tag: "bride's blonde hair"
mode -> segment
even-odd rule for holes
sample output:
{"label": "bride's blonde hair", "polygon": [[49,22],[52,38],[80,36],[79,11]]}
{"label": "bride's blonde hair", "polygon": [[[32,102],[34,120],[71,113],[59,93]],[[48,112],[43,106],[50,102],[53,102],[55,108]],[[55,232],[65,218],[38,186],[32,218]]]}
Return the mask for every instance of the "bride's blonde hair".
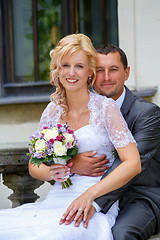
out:
{"label": "bride's blonde hair", "polygon": [[85,52],[88,58],[90,69],[93,73],[91,77],[88,78],[88,87],[93,86],[95,80],[96,74],[96,51],[93,46],[91,41],[86,35],[82,34],[71,34],[61,39],[57,45],[54,49],[50,51],[51,62],[50,65],[50,81],[55,87],[56,85],[56,91],[51,95],[51,99],[55,104],[59,105],[64,109],[63,114],[66,114],[68,110],[68,107],[66,99],[66,95],[65,90],[62,84],[60,83],[58,73],[59,69],[61,66],[62,59],[68,55],[70,56],[72,54],[77,51],[81,50]]}

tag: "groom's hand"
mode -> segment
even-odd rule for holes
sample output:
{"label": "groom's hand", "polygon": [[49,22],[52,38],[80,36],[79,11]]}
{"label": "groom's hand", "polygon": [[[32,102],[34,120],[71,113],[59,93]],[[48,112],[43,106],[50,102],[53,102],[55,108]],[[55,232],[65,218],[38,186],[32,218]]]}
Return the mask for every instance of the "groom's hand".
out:
{"label": "groom's hand", "polygon": [[106,159],[106,155],[103,155],[94,157],[94,156],[96,153],[96,151],[91,151],[89,152],[85,152],[78,155],[73,158],[74,159],[69,160],[69,162],[73,162],[73,166],[71,168],[71,173],[75,173],[81,175],[96,177],[98,176],[102,176],[108,168],[109,159]]}

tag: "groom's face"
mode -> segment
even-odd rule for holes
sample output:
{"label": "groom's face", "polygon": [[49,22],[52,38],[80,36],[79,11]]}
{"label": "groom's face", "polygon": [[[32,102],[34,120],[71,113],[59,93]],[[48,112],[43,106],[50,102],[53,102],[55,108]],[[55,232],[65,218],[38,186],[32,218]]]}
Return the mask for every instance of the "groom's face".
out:
{"label": "groom's face", "polygon": [[97,53],[97,73],[96,80],[94,84],[95,90],[101,94],[114,99],[114,100],[118,99],[121,95],[123,91],[124,87],[124,82],[128,79],[130,70],[128,66],[125,70],[122,61],[118,52],[114,52],[116,53],[110,53],[106,55],[104,54]]}

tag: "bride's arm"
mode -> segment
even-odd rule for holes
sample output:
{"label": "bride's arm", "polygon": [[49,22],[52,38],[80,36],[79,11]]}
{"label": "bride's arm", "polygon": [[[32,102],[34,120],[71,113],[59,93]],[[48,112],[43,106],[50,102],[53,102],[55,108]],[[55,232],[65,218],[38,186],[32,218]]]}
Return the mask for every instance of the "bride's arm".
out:
{"label": "bride's arm", "polygon": [[70,174],[70,168],[72,165],[72,163],[68,164],[67,166],[59,164],[55,164],[50,166],[48,166],[44,164],[42,164],[38,167],[32,163],[30,161],[28,165],[29,172],[32,177],[41,181],[49,181],[53,180],[61,182],[66,180],[68,179],[63,177],[68,176],[66,175]]}
{"label": "bride's arm", "polygon": [[[30,175],[34,178],[39,180],[42,181],[49,181],[53,180],[61,182],[66,180],[68,179],[63,177],[68,176],[66,175],[70,174],[70,169],[73,164],[74,163],[69,163],[67,166],[59,164],[55,164],[50,166],[48,166],[42,163],[39,167],[33,164],[29,161],[28,167]],[[38,132],[42,130],[44,126],[50,126],[55,116],[58,112],[57,105],[56,105],[52,102],[50,102],[44,110],[41,116],[40,121],[38,127]]]}
{"label": "bride's arm", "polygon": [[91,187],[80,196],[71,203],[67,210],[63,215],[62,217],[62,221],[65,222],[65,219],[69,220],[71,219],[74,214],[75,216],[74,220],[76,221],[81,217],[82,213],[81,208],[83,211],[83,220],[86,221],[87,219],[88,213],[95,198],[96,198],[113,191],[119,188],[124,185],[129,181],[141,171],[141,164],[139,154],[135,143],[130,143],[125,147],[121,148],[117,148],[117,151],[121,159],[122,163],[112,172],[106,177],[102,180]]}

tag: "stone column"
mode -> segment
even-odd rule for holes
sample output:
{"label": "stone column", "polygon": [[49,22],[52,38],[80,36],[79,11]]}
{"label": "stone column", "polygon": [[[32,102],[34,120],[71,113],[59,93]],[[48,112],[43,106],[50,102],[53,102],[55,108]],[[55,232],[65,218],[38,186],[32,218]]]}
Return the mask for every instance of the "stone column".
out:
{"label": "stone column", "polygon": [[33,191],[44,183],[35,179],[30,176],[28,172],[28,163],[29,159],[26,155],[27,150],[28,152],[28,148],[20,147],[20,144],[16,144],[16,145],[11,147],[7,147],[0,149],[0,171],[3,175],[3,180],[5,181],[2,183],[14,191],[13,192],[8,198],[12,201],[12,206],[15,207],[25,203],[29,203],[35,201],[40,197]]}
{"label": "stone column", "polygon": [[13,192],[8,198],[12,201],[12,207],[16,207],[22,204],[27,203],[34,202],[40,197],[33,191],[37,188],[43,184],[43,182],[37,180],[32,178],[29,174],[27,170],[22,171],[22,170],[20,171],[3,173],[3,180],[5,181],[2,183],[14,191]]}

